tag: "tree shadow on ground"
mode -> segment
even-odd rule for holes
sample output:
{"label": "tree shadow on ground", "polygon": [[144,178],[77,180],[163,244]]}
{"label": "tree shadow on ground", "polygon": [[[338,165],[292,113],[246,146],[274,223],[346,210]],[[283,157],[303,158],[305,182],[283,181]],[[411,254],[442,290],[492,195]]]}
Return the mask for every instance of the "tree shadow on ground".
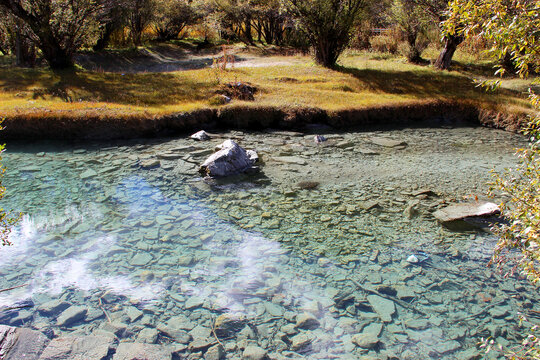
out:
{"label": "tree shadow on ground", "polygon": [[[473,78],[478,77],[493,77],[495,73],[496,69],[496,64],[492,62],[485,62],[471,63],[458,61],[454,60],[451,65],[451,70],[464,74]],[[515,77],[511,73],[508,77]]]}
{"label": "tree shadow on ground", "polygon": [[[420,68],[416,71],[399,71],[375,69],[361,69],[349,67],[339,66],[334,70],[351,75],[361,82],[368,89],[372,91],[379,91],[390,94],[406,94],[420,99],[424,98],[437,99],[474,99],[486,96],[486,92],[482,89],[477,87],[473,81],[467,76],[455,73],[443,72],[435,72]],[[520,94],[515,91],[501,89],[499,94],[510,94],[515,96]]]}
{"label": "tree shadow on ground", "polygon": [[12,68],[0,67],[0,91],[13,92],[23,97],[27,96],[36,99],[57,98],[66,102],[87,101],[105,102],[139,106],[153,106],[168,105],[207,99],[215,91],[215,86],[205,77],[197,78],[181,76],[171,73],[128,74],[90,72],[71,70],[66,70],[51,72],[36,69],[14,72]]}

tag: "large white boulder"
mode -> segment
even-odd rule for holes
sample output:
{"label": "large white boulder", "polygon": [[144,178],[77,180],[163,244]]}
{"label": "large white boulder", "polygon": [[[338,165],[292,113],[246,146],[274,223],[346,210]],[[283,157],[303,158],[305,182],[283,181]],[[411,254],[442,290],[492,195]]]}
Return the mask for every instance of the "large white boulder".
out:
{"label": "large white boulder", "polygon": [[253,150],[247,151],[232,140],[227,140],[217,147],[218,151],[211,155],[200,167],[199,171],[202,175],[210,177],[224,177],[238,174],[253,170],[255,169],[254,166],[258,158],[257,154]]}

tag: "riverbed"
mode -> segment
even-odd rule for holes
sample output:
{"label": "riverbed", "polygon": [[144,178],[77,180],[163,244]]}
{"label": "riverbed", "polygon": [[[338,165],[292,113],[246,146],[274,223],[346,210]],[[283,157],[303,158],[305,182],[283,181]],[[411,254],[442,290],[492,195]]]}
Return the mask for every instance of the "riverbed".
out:
{"label": "riverbed", "polygon": [[[19,289],[0,294],[0,307],[22,304],[28,308],[0,313],[0,323],[37,329],[51,337],[98,335],[128,342],[161,344],[180,358],[209,357],[209,350],[222,346],[224,357],[234,360],[255,349],[273,359],[364,359],[472,359],[483,353],[477,344],[489,336],[508,349],[519,344],[530,325],[540,322],[533,315],[539,295],[537,289],[519,276],[505,277],[488,264],[496,238],[488,232],[453,233],[439,225],[431,214],[448,204],[485,200],[491,169],[498,171],[516,165],[515,148],[525,145],[524,137],[513,133],[479,127],[444,127],[344,133],[316,126],[308,133],[269,131],[262,133],[227,132],[207,142],[196,142],[187,138],[70,145],[44,143],[9,144],[3,160],[8,170],[3,181],[8,190],[2,206],[25,214],[11,236],[13,246],[0,249],[0,289],[21,285]],[[261,173],[218,181],[201,180],[197,168],[218,144],[229,138],[260,154]],[[412,254],[425,261],[415,264],[406,261]],[[328,141],[315,143],[314,134],[323,134]],[[518,315],[531,315],[520,325]]]}

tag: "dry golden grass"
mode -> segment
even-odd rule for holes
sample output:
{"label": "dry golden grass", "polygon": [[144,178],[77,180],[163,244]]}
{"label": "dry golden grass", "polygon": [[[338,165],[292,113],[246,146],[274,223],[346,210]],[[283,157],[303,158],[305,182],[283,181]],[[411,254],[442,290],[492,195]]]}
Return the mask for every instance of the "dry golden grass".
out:
{"label": "dry golden grass", "polygon": [[523,84],[501,89],[495,93],[487,93],[473,84],[471,73],[466,66],[458,66],[458,71],[440,72],[429,66],[411,65],[396,57],[385,58],[377,55],[360,53],[343,55],[339,69],[331,70],[314,65],[309,57],[295,57],[295,64],[287,66],[245,67],[222,71],[210,69],[163,73],[122,74],[84,71],[59,72],[55,73],[44,69],[22,69],[0,65],[0,117],[25,117],[32,118],[49,117],[74,119],[89,116],[124,118],[133,117],[150,118],[211,107],[208,100],[219,87],[218,82],[245,81],[256,85],[260,90],[254,102],[234,102],[228,106],[269,107],[289,108],[308,107],[334,111],[438,100],[459,101],[515,113],[524,113],[528,111],[528,102],[522,90]]}

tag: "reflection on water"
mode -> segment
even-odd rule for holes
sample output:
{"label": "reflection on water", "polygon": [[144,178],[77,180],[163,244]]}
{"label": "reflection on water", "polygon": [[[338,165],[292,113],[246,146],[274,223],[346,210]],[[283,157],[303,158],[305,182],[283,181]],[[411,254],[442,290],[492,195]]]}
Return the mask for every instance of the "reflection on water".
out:
{"label": "reflection on water", "polygon": [[[11,145],[5,159],[9,170],[4,182],[9,190],[4,206],[27,214],[12,234],[13,247],[3,248],[0,260],[0,289],[25,284],[22,288],[0,294],[0,305],[15,306],[25,300],[28,308],[0,313],[0,323],[35,328],[56,336],[70,333],[108,335],[132,341],[174,345],[178,356],[207,351],[219,335],[229,358],[239,358],[245,346],[260,346],[273,358],[360,358],[366,354],[375,358],[415,359],[422,358],[469,359],[481,354],[476,342],[489,335],[508,348],[519,342],[526,326],[517,324],[518,312],[532,316],[538,292],[525,280],[505,279],[486,266],[495,238],[483,233],[452,234],[434,223],[431,212],[449,202],[459,201],[484,193],[488,169],[513,164],[512,148],[522,141],[515,135],[486,129],[419,129],[386,134],[409,143],[405,148],[383,148],[368,141],[373,134],[326,134],[330,141],[323,146],[314,144],[312,137],[295,134],[237,134],[245,147],[258,149],[265,162],[264,176],[233,183],[204,183],[197,178],[196,164],[201,162],[215,143],[194,144],[184,140],[104,148],[35,150]],[[405,259],[422,249],[430,259],[420,265],[409,264]],[[314,190],[297,186],[300,181],[321,182]],[[146,160],[160,160],[148,170],[140,167]],[[79,311],[82,316],[60,316]],[[232,320],[223,322],[223,313]]]}

